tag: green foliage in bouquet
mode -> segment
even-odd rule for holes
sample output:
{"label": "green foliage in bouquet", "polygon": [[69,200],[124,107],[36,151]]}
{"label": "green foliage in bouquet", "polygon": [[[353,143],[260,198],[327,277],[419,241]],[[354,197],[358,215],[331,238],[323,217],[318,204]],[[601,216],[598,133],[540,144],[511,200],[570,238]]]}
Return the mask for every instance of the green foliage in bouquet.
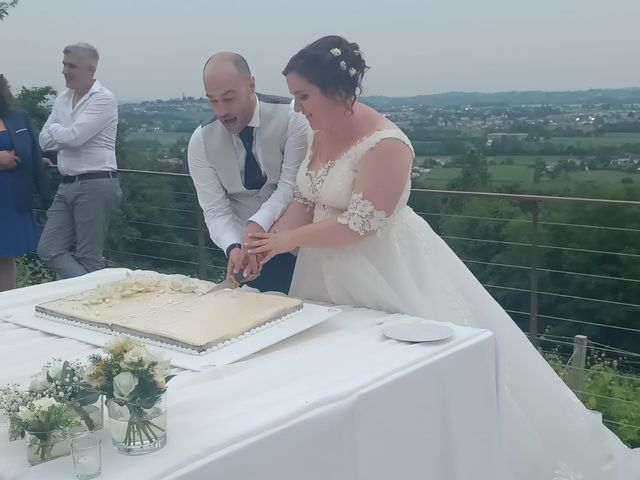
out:
{"label": "green foliage in bouquet", "polygon": [[55,430],[66,431],[70,427],[77,423],[69,414],[68,405],[47,397],[48,398],[40,398],[29,401],[26,405],[20,406],[16,417],[17,426],[25,431],[44,433],[51,432]]}
{"label": "green foliage in bouquet", "polygon": [[94,421],[84,408],[98,401],[101,393],[90,385],[84,380],[85,366],[78,361],[72,362],[55,359],[46,364],[34,377],[30,386],[30,390],[36,397],[45,398],[49,397],[61,402],[68,404],[70,409],[86,424],[87,429],[91,431],[95,430],[96,426]]}
{"label": "green foliage in bouquet", "polygon": [[17,417],[20,407],[24,407],[35,398],[32,393],[21,389],[18,384],[10,384],[0,389],[0,414],[9,418],[9,440],[13,441],[24,437],[25,432],[21,425],[18,421]]}
{"label": "green foliage in bouquet", "polygon": [[101,391],[108,399],[112,399],[121,405],[127,404],[136,404],[143,408],[151,408],[166,390],[168,381],[175,376],[170,374],[170,365],[168,361],[160,359],[149,352],[144,345],[128,337],[118,337],[105,346],[104,350],[108,355],[104,357],[96,354],[89,357],[90,364],[85,371],[85,381],[94,388]]}
{"label": "green foliage in bouquet", "polygon": [[105,346],[106,358],[96,354],[90,357],[91,364],[86,368],[85,379],[91,385],[104,393],[108,400],[110,414],[117,412],[118,417],[127,423],[124,439],[124,444],[129,447],[154,443],[166,435],[166,431],[155,419],[152,412],[161,399],[167,388],[167,382],[171,379],[169,362],[158,358],[149,352],[142,344],[128,337],[118,337]]}
{"label": "green foliage in bouquet", "polygon": [[14,418],[15,426],[30,435],[29,445],[39,462],[50,460],[54,456],[53,451],[57,442],[69,437],[69,428],[80,424],[70,413],[68,404],[59,402],[49,396],[35,399],[20,407],[18,413]]}

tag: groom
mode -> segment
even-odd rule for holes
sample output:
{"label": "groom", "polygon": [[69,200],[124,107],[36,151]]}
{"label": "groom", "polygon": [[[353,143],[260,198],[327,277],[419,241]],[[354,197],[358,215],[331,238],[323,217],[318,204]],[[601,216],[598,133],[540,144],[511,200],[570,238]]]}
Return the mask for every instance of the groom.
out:
{"label": "groom", "polygon": [[267,232],[292,200],[297,171],[306,153],[309,126],[305,116],[295,112],[289,99],[255,94],[255,81],[244,58],[237,53],[221,52],[210,57],[205,65],[203,75],[205,92],[214,114],[213,118],[196,129],[191,137],[188,148],[188,166],[211,238],[228,256],[227,275],[243,271],[249,285],[262,291],[278,291],[288,294],[296,258],[288,253],[277,256],[260,270],[261,256],[248,254],[244,245],[249,239],[248,234]]}

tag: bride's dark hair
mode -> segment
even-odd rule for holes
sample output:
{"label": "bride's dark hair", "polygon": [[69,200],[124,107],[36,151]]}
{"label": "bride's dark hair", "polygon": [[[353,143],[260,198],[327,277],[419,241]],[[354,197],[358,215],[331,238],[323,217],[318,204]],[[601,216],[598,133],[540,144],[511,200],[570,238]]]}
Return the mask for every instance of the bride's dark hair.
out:
{"label": "bride's dark hair", "polygon": [[324,94],[337,100],[345,102],[350,111],[357,97],[362,91],[362,81],[365,71],[369,69],[359,48],[358,44],[349,42],[342,37],[333,35],[323,37],[303,48],[290,59],[283,71],[285,76],[291,73],[296,73],[319,88]]}
{"label": "bride's dark hair", "polygon": [[9,84],[3,74],[0,74],[0,118],[4,118],[8,113],[11,108],[11,105],[13,101],[13,96],[12,96]]}

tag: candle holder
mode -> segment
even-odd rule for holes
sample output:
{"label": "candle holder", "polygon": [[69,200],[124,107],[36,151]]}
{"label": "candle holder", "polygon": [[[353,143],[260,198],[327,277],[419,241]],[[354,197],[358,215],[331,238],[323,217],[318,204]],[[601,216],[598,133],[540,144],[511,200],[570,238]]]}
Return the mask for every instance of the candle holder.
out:
{"label": "candle holder", "polygon": [[89,433],[73,438],[71,444],[71,448],[73,459],[76,478],[80,480],[88,480],[98,477],[101,473],[101,440],[96,434]]}

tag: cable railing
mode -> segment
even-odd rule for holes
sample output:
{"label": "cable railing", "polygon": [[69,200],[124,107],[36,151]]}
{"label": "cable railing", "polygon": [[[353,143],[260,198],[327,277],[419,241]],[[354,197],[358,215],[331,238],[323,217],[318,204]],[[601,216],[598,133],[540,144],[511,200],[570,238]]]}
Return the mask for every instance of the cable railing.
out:
{"label": "cable railing", "polygon": [[[587,248],[581,245],[551,244],[544,242],[539,233],[541,229],[552,228],[574,229],[633,235],[640,234],[640,228],[617,225],[595,225],[576,222],[565,222],[540,218],[540,208],[562,204],[593,205],[637,209],[640,214],[640,205],[638,201],[477,192],[413,189],[412,196],[442,197],[460,200],[502,200],[528,206],[523,216],[516,218],[502,218],[446,210],[434,211],[418,207],[415,211],[426,219],[465,221],[488,223],[515,224],[530,230],[521,233],[529,238],[510,239],[469,236],[440,231],[440,235],[456,251],[460,250],[459,245],[486,245],[495,249],[521,249],[517,263],[485,258],[461,256],[469,268],[501,269],[514,272],[512,277],[521,280],[519,285],[482,281],[488,290],[529,296],[528,309],[519,301],[519,308],[506,308],[521,317],[528,316],[527,331],[533,343],[537,344],[539,320],[567,322],[635,333],[640,333],[636,325],[610,325],[604,322],[587,321],[553,312],[539,312],[540,300],[548,297],[610,307],[640,308],[638,303],[618,298],[601,298],[595,295],[579,295],[572,292],[550,290],[538,286],[541,275],[564,276],[571,279],[616,282],[633,287],[640,285],[640,279],[626,276],[616,276],[603,272],[568,270],[540,264],[540,257],[546,251],[555,251],[562,254],[598,255],[630,261],[640,260],[640,253],[634,250],[614,251],[603,248]],[[172,263],[195,267],[194,274],[204,277],[209,275],[208,267],[213,264],[221,270],[225,259],[221,251],[210,241],[188,174],[122,169],[119,172],[125,195],[122,221],[127,225],[142,231],[135,235],[125,235],[118,239],[129,245],[135,244],[144,251],[130,251],[121,247],[109,249],[105,253],[114,252],[121,258],[128,256],[163,262],[169,269]],[[139,195],[154,194],[158,191],[140,182],[140,178],[181,180],[180,186],[175,185],[170,194],[178,195],[172,204],[140,203]],[[156,212],[152,219],[133,214],[138,209]],[[138,185],[127,193],[127,184],[137,177]],[[127,199],[128,193],[135,194],[137,201]],[[522,275],[526,271],[529,276],[524,286]],[[189,254],[175,255],[181,250],[190,250]]]}
{"label": "cable railing", "polygon": [[[567,372],[566,379],[576,394],[593,408],[602,410],[607,424],[613,428],[640,429],[640,422],[627,419],[640,417],[640,399],[617,398],[609,391],[591,391],[592,383],[606,377],[635,387],[640,396],[640,266],[640,220],[626,221],[640,218],[640,201],[419,189],[412,189],[410,204],[450,246],[550,362],[561,362],[558,373]],[[218,281],[226,275],[226,256],[211,241],[188,174],[121,169],[119,173],[124,196],[119,212],[113,219],[105,251],[106,265],[155,270],[168,273],[181,273]],[[637,416],[621,420],[610,416],[604,401],[635,409]],[[588,337],[584,344],[582,364],[576,364],[575,335]],[[590,209],[604,211],[595,221],[580,215]],[[481,210],[482,202],[499,203],[503,208]],[[615,363],[615,369],[602,367],[588,358]]]}

